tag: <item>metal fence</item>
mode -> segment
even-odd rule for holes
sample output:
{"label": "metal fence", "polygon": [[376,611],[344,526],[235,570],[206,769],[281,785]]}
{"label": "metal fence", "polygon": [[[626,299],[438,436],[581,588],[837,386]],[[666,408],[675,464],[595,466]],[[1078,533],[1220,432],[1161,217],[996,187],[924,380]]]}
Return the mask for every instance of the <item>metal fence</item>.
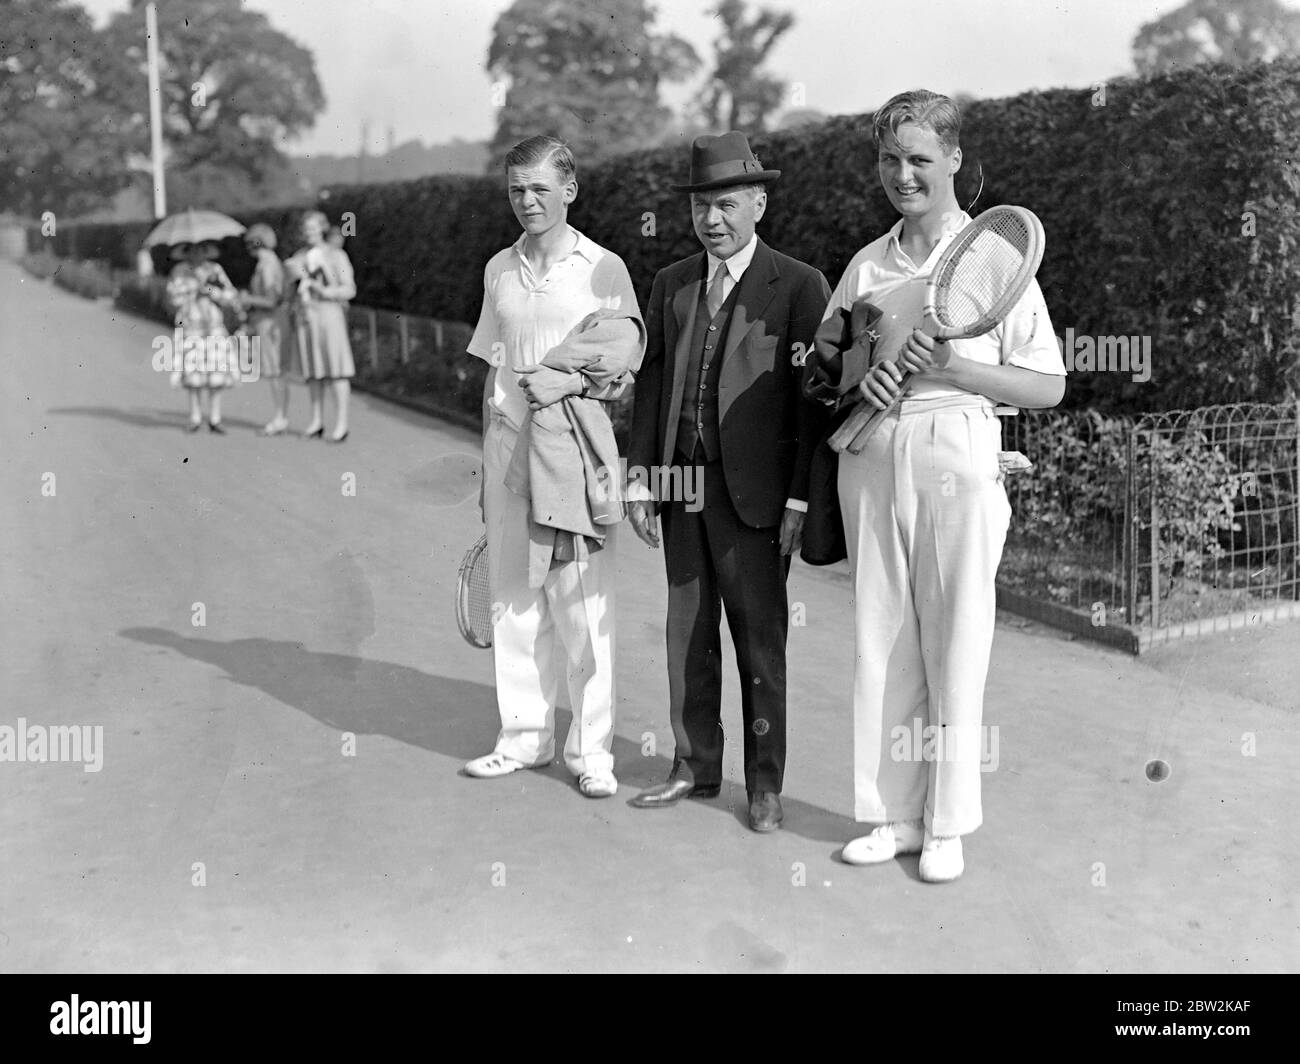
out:
{"label": "metal fence", "polygon": [[347,312],[350,337],[359,366],[363,365],[373,372],[380,372],[386,368],[441,357],[451,353],[463,354],[473,329],[461,323],[354,305],[349,305]]}
{"label": "metal fence", "polygon": [[1297,437],[1300,417],[1296,404],[1219,406],[1132,418],[1086,413],[1029,412],[1004,421],[1004,448],[1024,452],[1036,466],[1030,474],[1009,478],[1007,486],[1014,516],[998,580],[1004,606],[1136,652],[1167,640],[1300,616],[1300,553],[1297,549],[1300,503]]}

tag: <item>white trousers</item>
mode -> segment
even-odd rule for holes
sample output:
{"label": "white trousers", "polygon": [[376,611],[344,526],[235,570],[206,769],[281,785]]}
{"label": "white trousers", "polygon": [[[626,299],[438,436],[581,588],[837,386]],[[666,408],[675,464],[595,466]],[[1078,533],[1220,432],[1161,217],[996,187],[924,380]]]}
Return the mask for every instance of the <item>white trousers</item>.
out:
{"label": "white trousers", "polygon": [[899,413],[888,416],[860,454],[839,456],[838,488],[855,591],[856,660],[853,698],[855,749],[855,818],[876,823],[922,818],[935,836],[963,835],[981,824],[980,759],[984,691],[995,621],[995,580],[1011,510],[999,477],[1000,428],[991,406],[975,396],[927,400],[905,400]]}
{"label": "white trousers", "polygon": [[518,433],[496,415],[492,417],[484,441],[484,510],[489,556],[489,578],[496,619],[493,630],[493,656],[501,729],[494,750],[529,765],[548,762],[554,758],[555,707],[566,702],[574,714],[563,752],[567,768],[575,775],[613,769],[614,558],[616,529],[609,527],[603,548],[591,553],[587,562],[567,562],[551,569],[542,588],[529,588],[529,503],[503,483]]}

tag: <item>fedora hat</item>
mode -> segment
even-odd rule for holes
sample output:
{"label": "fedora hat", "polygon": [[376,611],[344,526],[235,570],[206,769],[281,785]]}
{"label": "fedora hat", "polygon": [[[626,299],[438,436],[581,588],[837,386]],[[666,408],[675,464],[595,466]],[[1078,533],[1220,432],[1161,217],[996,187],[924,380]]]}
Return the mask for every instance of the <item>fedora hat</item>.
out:
{"label": "fedora hat", "polygon": [[733,131],[718,135],[699,136],[693,143],[689,184],[672,186],[675,191],[690,193],[748,184],[775,181],[782,171],[765,169],[750,149],[747,138],[743,132]]}

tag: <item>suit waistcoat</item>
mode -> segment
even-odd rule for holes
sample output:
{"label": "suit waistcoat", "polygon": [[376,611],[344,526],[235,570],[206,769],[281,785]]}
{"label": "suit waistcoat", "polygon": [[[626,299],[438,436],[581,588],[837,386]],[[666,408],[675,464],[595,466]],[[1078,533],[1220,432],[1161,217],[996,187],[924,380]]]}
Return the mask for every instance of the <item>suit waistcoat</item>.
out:
{"label": "suit waistcoat", "polygon": [[695,322],[685,374],[681,408],[677,425],[676,448],[687,457],[693,457],[697,442],[702,445],[705,457],[710,462],[720,460],[720,444],[718,389],[723,348],[739,288],[736,283],[715,317],[709,318],[703,286],[695,313]]}

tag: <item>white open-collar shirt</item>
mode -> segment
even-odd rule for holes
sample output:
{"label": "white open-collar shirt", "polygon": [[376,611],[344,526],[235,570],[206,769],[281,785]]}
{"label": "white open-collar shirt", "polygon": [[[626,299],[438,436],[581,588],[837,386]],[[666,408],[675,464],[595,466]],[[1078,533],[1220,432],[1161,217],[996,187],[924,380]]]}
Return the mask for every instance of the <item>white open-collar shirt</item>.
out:
{"label": "white open-collar shirt", "polygon": [[[875,346],[872,364],[895,360],[913,330],[924,325],[925,288],[938,261],[959,232],[972,222],[970,217],[962,211],[955,226],[942,237],[922,264],[917,264],[901,249],[902,219],[885,234],[862,249],[853,257],[831,296],[824,320],[849,307],[859,298],[866,298],[884,312],[875,328],[881,337]],[[1013,365],[1043,373],[1064,376],[1066,371],[1041,289],[1036,280],[1031,280],[1029,287],[1005,319],[991,331],[981,336],[951,341],[954,355],[989,365]],[[909,393],[915,397],[967,394],[961,388],[920,377],[914,379]]]}
{"label": "white open-collar shirt", "polygon": [[518,430],[529,415],[528,403],[519,385],[519,374],[510,369],[540,363],[590,312],[605,309],[629,312],[641,318],[628,270],[620,258],[569,226],[574,246],[541,277],[537,277],[524,252],[526,234],[494,256],[484,269],[484,300],[477,326],[467,352],[499,368],[489,405]]}

